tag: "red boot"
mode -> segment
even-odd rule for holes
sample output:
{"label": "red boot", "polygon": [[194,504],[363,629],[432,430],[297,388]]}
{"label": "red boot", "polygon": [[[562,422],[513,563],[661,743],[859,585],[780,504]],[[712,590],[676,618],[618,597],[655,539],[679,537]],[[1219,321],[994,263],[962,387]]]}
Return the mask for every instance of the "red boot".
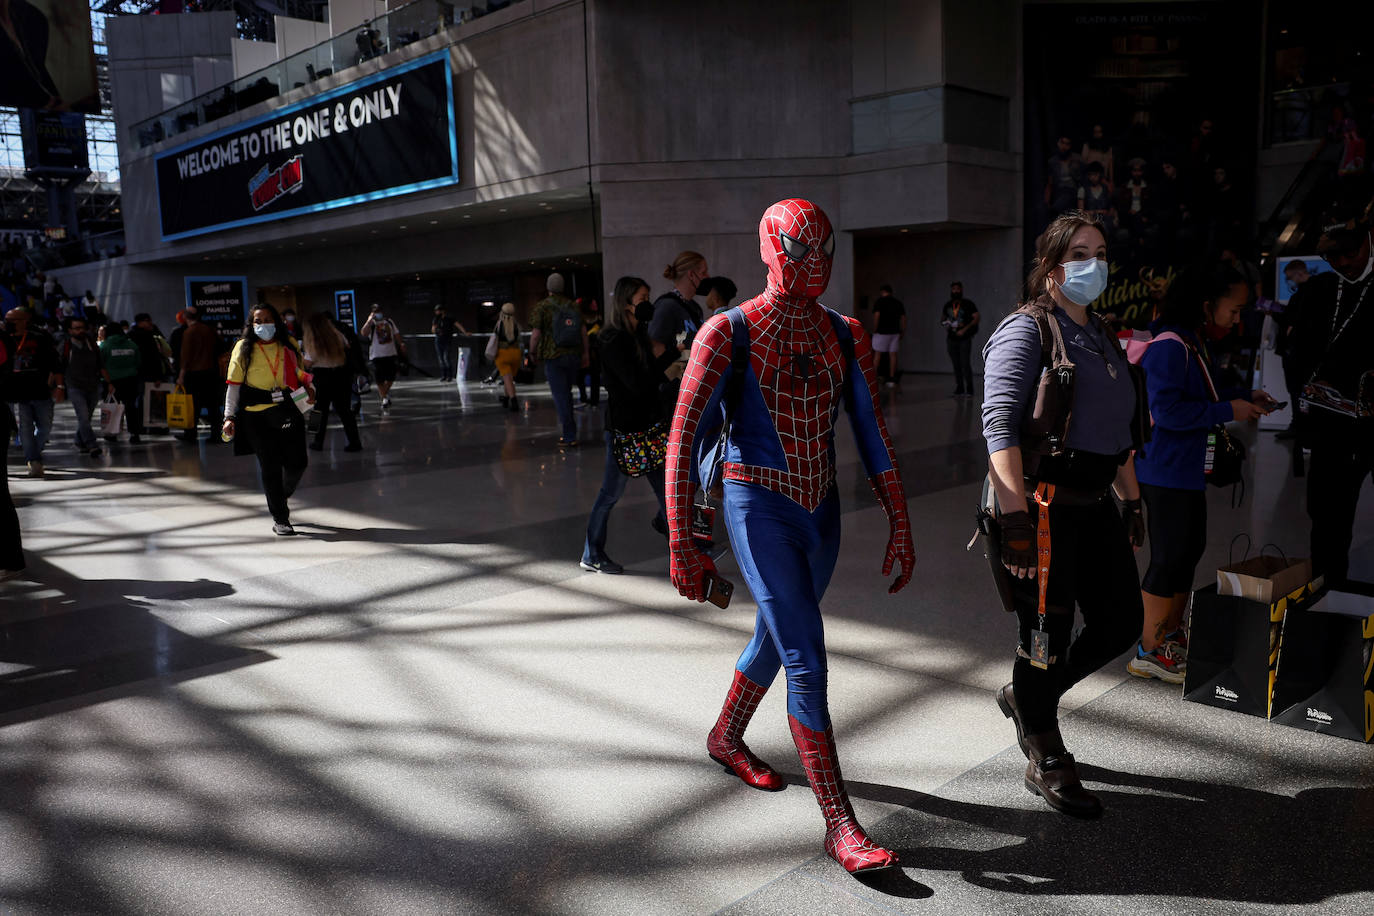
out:
{"label": "red boot", "polygon": [[755,683],[737,670],[717,723],[707,737],[707,750],[710,757],[735,774],[749,786],[767,791],[778,791],[785,788],[785,782],[767,764],[754,755],[743,741],[742,736],[767,689]]}
{"label": "red boot", "polygon": [[824,847],[826,852],[851,874],[867,872],[896,866],[898,859],[894,853],[873,843],[858,823],[843,784],[832,729],[828,728],[823,732],[813,730],[800,723],[796,718],[789,716],[789,724],[802,764],[822,811],[827,829]]}

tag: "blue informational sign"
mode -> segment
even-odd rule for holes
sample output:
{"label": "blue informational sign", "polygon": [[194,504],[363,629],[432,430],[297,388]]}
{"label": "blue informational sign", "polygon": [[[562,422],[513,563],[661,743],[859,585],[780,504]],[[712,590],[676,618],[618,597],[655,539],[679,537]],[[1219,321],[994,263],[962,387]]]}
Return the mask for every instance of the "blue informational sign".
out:
{"label": "blue informational sign", "polygon": [[357,331],[355,297],[353,289],[344,291],[338,291],[334,293],[336,317],[340,322],[347,324]]}
{"label": "blue informational sign", "polygon": [[196,308],[200,321],[214,328],[221,338],[231,342],[239,338],[247,321],[248,288],[246,277],[186,277],[186,305]]}

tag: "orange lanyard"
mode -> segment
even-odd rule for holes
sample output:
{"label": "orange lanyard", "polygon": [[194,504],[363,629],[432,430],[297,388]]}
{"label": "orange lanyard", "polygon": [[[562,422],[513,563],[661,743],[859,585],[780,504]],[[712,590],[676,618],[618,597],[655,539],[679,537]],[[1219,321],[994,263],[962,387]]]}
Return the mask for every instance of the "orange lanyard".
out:
{"label": "orange lanyard", "polygon": [[285,349],[280,347],[277,360],[274,363],[268,355],[265,345],[259,341],[258,345],[262,351],[264,358],[268,360],[269,369],[272,374],[273,382],[276,387],[285,387],[285,379],[283,375],[280,385],[276,385],[278,377],[278,370],[285,359]]}
{"label": "orange lanyard", "polygon": [[[1047,594],[1051,557],[1051,535],[1049,521],[1049,508],[1055,492],[1055,485],[1042,482],[1035,489],[1034,498],[1039,507],[1037,528],[1038,574],[1038,629],[1044,633],[1047,608]],[[1032,658],[1032,664],[1041,667],[1045,667]]]}

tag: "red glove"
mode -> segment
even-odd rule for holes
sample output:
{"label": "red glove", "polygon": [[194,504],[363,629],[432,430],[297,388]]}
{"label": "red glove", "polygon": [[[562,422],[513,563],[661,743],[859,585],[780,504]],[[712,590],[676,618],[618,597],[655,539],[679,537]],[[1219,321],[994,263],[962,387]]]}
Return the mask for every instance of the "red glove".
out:
{"label": "red glove", "polygon": [[869,480],[889,520],[890,534],[881,572],[885,576],[890,575],[895,565],[900,568],[900,572],[889,588],[889,594],[895,594],[909,583],[914,569],[915,555],[910,523],[906,508],[906,501],[900,477],[894,468]]}
{"label": "red glove", "polygon": [[717,576],[717,570],[711,557],[697,548],[690,537],[676,538],[670,542],[670,574],[672,583],[684,597],[698,601],[704,601],[706,593],[706,576]]}

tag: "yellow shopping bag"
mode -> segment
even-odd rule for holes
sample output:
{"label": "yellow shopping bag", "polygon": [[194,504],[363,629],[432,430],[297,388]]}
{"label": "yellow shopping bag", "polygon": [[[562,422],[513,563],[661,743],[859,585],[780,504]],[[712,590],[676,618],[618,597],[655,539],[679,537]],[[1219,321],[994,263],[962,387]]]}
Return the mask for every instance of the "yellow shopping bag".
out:
{"label": "yellow shopping bag", "polygon": [[196,424],[196,416],[192,396],[186,393],[182,386],[177,386],[175,390],[166,396],[166,414],[168,427],[186,430],[194,429]]}

